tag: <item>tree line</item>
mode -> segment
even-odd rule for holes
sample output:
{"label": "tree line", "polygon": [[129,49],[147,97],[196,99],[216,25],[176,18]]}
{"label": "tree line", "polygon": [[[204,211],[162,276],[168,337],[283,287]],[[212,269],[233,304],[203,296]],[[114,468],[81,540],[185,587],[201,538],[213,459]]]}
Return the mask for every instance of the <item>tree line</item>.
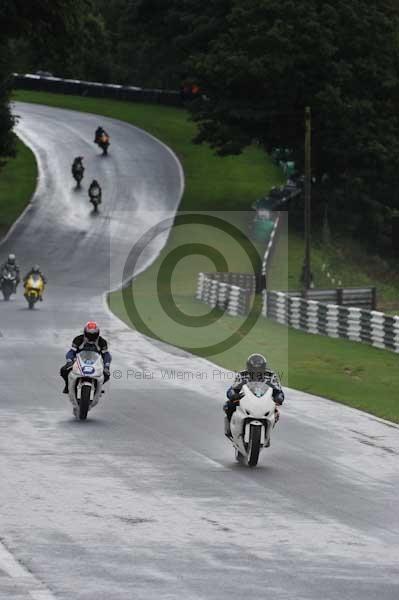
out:
{"label": "tree line", "polygon": [[383,245],[388,237],[390,217],[399,207],[398,183],[399,171],[399,4],[396,0],[207,0],[99,0],[3,0],[0,10],[1,32],[7,32],[1,43],[0,80],[0,156],[8,153],[10,120],[6,107],[9,71],[48,70],[59,76],[169,88],[177,88],[185,77],[196,83],[202,91],[201,97],[190,104],[189,108],[198,126],[197,142],[209,143],[220,155],[240,153],[247,145],[256,142],[269,151],[274,147],[290,148],[300,170],[303,164],[304,112],[306,106],[311,106],[313,118],[313,166],[316,219],[327,208],[335,225]]}

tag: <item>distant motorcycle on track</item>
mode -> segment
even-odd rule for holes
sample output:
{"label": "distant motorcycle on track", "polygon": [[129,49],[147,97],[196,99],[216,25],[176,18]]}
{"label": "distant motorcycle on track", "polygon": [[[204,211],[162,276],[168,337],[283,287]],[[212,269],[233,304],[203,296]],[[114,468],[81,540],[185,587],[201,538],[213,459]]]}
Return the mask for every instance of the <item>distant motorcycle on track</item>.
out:
{"label": "distant motorcycle on track", "polygon": [[72,165],[72,174],[76,182],[77,187],[79,188],[83,179],[85,169],[83,165],[83,157],[76,157]]}
{"label": "distant motorcycle on track", "polygon": [[94,212],[98,212],[98,207],[100,203],[101,205],[102,199],[102,191],[100,186],[96,180],[95,181],[94,179],[89,188],[88,193]]}
{"label": "distant motorcycle on track", "polygon": [[103,153],[103,155],[107,155],[108,153],[108,149],[110,145],[110,137],[106,131],[103,128],[99,127],[96,131],[95,135],[95,139],[94,142],[102,149]]}

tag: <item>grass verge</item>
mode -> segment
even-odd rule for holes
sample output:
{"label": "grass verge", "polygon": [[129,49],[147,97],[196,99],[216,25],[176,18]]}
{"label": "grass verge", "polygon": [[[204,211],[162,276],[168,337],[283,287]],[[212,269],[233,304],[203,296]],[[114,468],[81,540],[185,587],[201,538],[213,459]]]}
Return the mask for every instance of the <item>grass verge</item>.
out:
{"label": "grass verge", "polygon": [[19,140],[17,140],[17,156],[6,163],[0,170],[0,239],[15,221],[29,202],[34,192],[37,179],[37,167],[35,158],[31,150],[27,147]]}
{"label": "grass verge", "polygon": [[[298,389],[327,397],[391,420],[399,422],[399,386],[398,357],[392,353],[375,349],[358,343],[315,336],[287,328],[260,318],[250,332],[242,336],[234,346],[211,356],[214,362],[230,369],[241,368],[248,354],[256,350],[266,353],[274,367],[282,373],[285,384]],[[172,108],[31,92],[17,92],[16,99],[95,113],[127,121],[152,133],[171,147],[181,159],[186,175],[186,189],[181,208],[185,210],[244,210],[271,185],[279,183],[281,175],[259,149],[253,147],[240,157],[216,158],[207,147],[192,145],[194,126],[183,111]],[[224,316],[211,326],[188,329],[167,318],[159,302],[168,282],[163,280],[161,264],[173,250],[184,244],[195,244],[203,242],[220,249],[229,260],[229,270],[248,270],[247,258],[218,233],[185,227],[174,229],[167,245],[154,265],[134,281],[135,297],[143,322],[166,341],[179,347],[197,346],[196,354],[204,355],[203,346],[229,336],[242,324],[243,319]],[[178,309],[191,316],[203,316],[209,309],[193,299],[197,273],[202,270],[211,270],[210,260],[195,254],[181,260],[173,271],[172,283],[173,299]],[[290,245],[280,242],[279,252],[286,257],[273,276],[283,285],[299,268],[300,240],[294,253]],[[121,294],[111,294],[110,305],[113,311],[130,325],[142,330],[127,310]],[[167,300],[167,309],[173,309],[172,302]]]}

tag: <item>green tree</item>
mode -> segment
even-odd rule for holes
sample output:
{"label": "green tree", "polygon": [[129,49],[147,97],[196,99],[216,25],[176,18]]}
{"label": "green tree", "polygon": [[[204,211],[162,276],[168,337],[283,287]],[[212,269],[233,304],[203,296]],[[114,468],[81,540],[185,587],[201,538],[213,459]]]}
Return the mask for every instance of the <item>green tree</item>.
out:
{"label": "green tree", "polygon": [[231,8],[216,35],[212,34],[206,49],[191,56],[191,66],[206,91],[207,101],[193,105],[193,114],[200,127],[199,141],[207,141],[221,154],[238,153],[255,139],[269,149],[275,145],[293,147],[297,163],[301,164],[303,157],[303,114],[305,106],[311,105],[313,113],[314,173],[319,179],[325,174],[337,200],[352,203],[351,210],[359,210],[359,203],[376,201],[399,205],[397,192],[392,189],[397,180],[399,143],[398,97],[399,93],[398,69],[399,65],[399,5],[393,0],[336,0],[332,1],[310,0],[253,0],[249,3],[231,0]]}
{"label": "green tree", "polygon": [[4,162],[4,158],[15,155],[15,143],[12,131],[14,125],[14,121],[9,106],[9,101],[11,86],[11,77],[9,71],[9,57],[7,45],[2,41],[0,44],[0,168]]}
{"label": "green tree", "polygon": [[90,8],[91,4],[90,0],[32,0],[28,2],[24,0],[2,0],[0,7],[0,28],[2,32],[2,39],[0,45],[0,158],[12,156],[15,151],[14,139],[12,135],[12,129],[14,122],[10,112],[9,102],[11,74],[15,59],[11,55],[10,48],[23,50],[26,55],[23,62],[27,63],[27,54],[35,51],[37,60],[43,58],[42,68],[46,68],[52,61],[67,65],[69,55],[67,50],[69,42],[76,43],[75,36],[78,27],[80,16]]}
{"label": "green tree", "polygon": [[175,30],[169,19],[174,2],[165,2],[161,0],[128,0],[119,18],[118,44],[117,49],[119,62],[125,66],[124,81],[141,85],[160,87],[170,87],[172,80],[175,85],[175,77],[178,61],[174,44]]}
{"label": "green tree", "polygon": [[[122,66],[125,81],[156,87],[175,87],[180,84],[182,76],[190,70],[189,58],[192,53],[205,51],[209,43],[218,33],[231,4],[231,0],[208,0],[206,4],[193,0],[129,0],[125,2],[118,0],[112,0],[107,7],[103,5],[103,0],[98,0],[97,4],[102,5],[101,11],[110,27],[117,63]],[[113,28],[111,24],[119,10],[118,29]]]}

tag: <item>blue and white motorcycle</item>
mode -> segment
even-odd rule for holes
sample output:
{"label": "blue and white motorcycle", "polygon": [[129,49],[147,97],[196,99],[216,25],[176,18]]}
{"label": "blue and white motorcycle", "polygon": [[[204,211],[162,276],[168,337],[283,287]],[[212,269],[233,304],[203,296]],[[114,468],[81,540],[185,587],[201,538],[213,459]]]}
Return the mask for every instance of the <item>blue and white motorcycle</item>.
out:
{"label": "blue and white motorcycle", "polygon": [[104,366],[102,358],[100,354],[92,350],[82,350],[77,356],[70,372],[68,381],[69,395],[73,408],[74,415],[79,420],[86,420],[88,412],[98,403],[101,395],[104,382]]}

